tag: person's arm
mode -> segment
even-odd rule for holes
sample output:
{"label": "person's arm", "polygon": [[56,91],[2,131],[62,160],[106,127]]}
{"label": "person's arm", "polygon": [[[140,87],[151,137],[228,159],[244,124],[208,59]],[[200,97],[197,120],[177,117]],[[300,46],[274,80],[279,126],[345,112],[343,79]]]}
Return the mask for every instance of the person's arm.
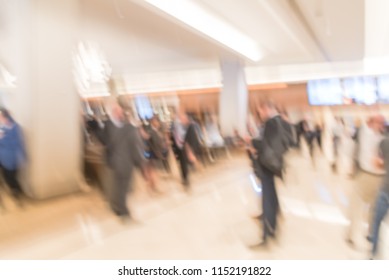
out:
{"label": "person's arm", "polygon": [[186,132],[186,134],[184,138],[184,149],[187,155],[189,160],[194,163],[198,162],[197,161],[195,154],[193,150],[195,147],[192,146],[195,145],[194,141],[196,136],[195,131],[193,124],[191,124],[188,128]]}
{"label": "person's arm", "polygon": [[386,140],[383,140],[380,145],[379,148],[379,152],[377,157],[373,159],[374,163],[377,168],[384,169],[384,165],[383,150],[383,142]]}
{"label": "person's arm", "polygon": [[21,128],[18,126],[16,126],[15,131],[15,137],[16,143],[15,143],[20,153],[21,159],[19,160],[23,161],[27,160],[27,155],[24,138],[23,135]]}
{"label": "person's arm", "polygon": [[101,122],[96,130],[95,134],[97,139],[102,143],[100,144],[107,145],[108,137],[108,127],[107,123],[105,123]]}
{"label": "person's arm", "polygon": [[188,143],[185,143],[184,146],[185,151],[188,157],[189,161],[195,164],[197,163],[197,159],[191,147]]}
{"label": "person's arm", "polygon": [[135,166],[140,169],[143,169],[144,165],[146,161],[144,155],[143,156],[144,147],[142,139],[140,134],[136,127],[130,128],[133,130],[130,134],[130,140],[129,138],[130,143],[132,159]]}
{"label": "person's arm", "polygon": [[162,152],[164,148],[163,145],[163,139],[161,139],[157,132],[153,130],[150,133],[150,143],[151,149],[154,153],[156,157],[160,159],[163,158]]}

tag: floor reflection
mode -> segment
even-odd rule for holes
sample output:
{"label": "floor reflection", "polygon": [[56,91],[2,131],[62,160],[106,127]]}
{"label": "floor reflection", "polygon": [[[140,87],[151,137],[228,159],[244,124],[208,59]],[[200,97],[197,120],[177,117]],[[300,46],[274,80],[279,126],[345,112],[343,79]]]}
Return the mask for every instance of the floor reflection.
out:
{"label": "floor reflection", "polygon": [[[312,160],[295,152],[290,157],[290,162],[285,180],[277,182],[281,205],[282,214],[280,239],[266,250],[253,250],[249,247],[260,240],[261,233],[259,223],[251,217],[260,214],[261,186],[253,174],[248,161],[244,155],[235,155],[230,159],[223,159],[193,176],[193,193],[189,195],[184,192],[176,179],[166,178],[160,180],[161,188],[165,192],[162,196],[151,197],[147,192],[140,178],[136,179],[137,185],[134,195],[128,201],[141,225],[125,226],[111,214],[99,192],[95,190],[86,194],[75,194],[49,201],[29,203],[24,211],[11,206],[9,211],[0,215],[0,258],[5,259],[366,259],[368,246],[364,241],[362,235],[357,248],[350,248],[344,240],[348,220],[346,216],[348,197],[353,181],[340,175],[333,175],[324,158],[319,155],[315,158],[316,169],[312,165]],[[6,205],[10,206],[13,202],[8,201]],[[383,230],[388,233],[386,225]]]}

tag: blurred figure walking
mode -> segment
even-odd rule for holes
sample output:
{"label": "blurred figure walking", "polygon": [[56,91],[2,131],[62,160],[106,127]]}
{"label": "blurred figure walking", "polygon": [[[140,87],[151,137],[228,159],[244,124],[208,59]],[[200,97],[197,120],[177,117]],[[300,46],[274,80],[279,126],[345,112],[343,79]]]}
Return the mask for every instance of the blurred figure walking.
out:
{"label": "blurred figure walking", "polygon": [[9,187],[13,195],[17,200],[20,206],[22,206],[21,197],[23,192],[18,177],[19,170],[26,160],[26,153],[21,128],[15,121],[7,110],[0,107],[0,165],[5,182]]}
{"label": "blurred figure walking", "polygon": [[143,170],[145,159],[143,155],[142,142],[137,128],[128,122],[122,107],[116,102],[110,102],[107,107],[109,116],[109,120],[104,123],[104,127],[99,134],[99,138],[105,147],[106,162],[112,174],[113,184],[108,191],[108,198],[111,208],[115,214],[127,222],[133,220],[126,203],[127,195],[132,189],[132,178],[134,166]]}
{"label": "blurred figure walking", "polygon": [[189,174],[189,164],[191,160],[190,157],[193,157],[194,155],[189,153],[189,148],[186,142],[187,140],[187,133],[190,122],[188,116],[184,110],[180,110],[177,115],[173,123],[172,128],[172,142],[173,150],[180,165],[182,183],[188,191],[190,187]]}
{"label": "blurred figure walking", "polygon": [[380,143],[380,156],[377,158],[376,163],[377,167],[384,169],[386,174],[381,184],[381,188],[376,199],[375,206],[375,212],[374,217],[372,223],[372,230],[368,240],[372,242],[371,260],[377,256],[378,250],[380,227],[382,222],[385,218],[387,214],[389,206],[389,138],[387,137]]}
{"label": "blurred figure walking", "polygon": [[292,142],[292,135],[290,135],[285,127],[284,121],[278,113],[273,103],[269,102],[264,102],[259,108],[259,113],[264,122],[265,120],[262,138],[252,144],[257,152],[259,161],[255,167],[257,176],[260,178],[262,185],[262,206],[263,238],[259,246],[266,245],[269,237],[276,237],[277,231],[277,218],[279,214],[279,202],[275,184],[275,176],[282,177],[284,165],[284,155],[289,148]]}
{"label": "blurred figure walking", "polygon": [[342,133],[344,128],[344,124],[343,120],[339,117],[335,117],[335,122],[332,129],[332,135],[333,149],[333,153],[334,157],[332,165],[331,165],[333,172],[337,172],[338,168],[338,164],[339,148],[341,140]]}
{"label": "blurred figure walking", "polygon": [[355,176],[355,187],[351,195],[350,212],[350,225],[347,238],[347,241],[352,244],[354,243],[354,238],[355,232],[363,216],[363,212],[364,206],[368,206],[369,210],[368,222],[369,228],[368,234],[371,234],[371,223],[374,210],[372,206],[376,197],[382,179],[385,174],[385,170],[377,167],[376,163],[376,159],[379,155],[379,146],[384,137],[383,132],[385,122],[384,117],[380,115],[376,115],[369,119],[368,124],[362,126],[359,132],[359,141],[358,164],[359,168],[358,172]]}

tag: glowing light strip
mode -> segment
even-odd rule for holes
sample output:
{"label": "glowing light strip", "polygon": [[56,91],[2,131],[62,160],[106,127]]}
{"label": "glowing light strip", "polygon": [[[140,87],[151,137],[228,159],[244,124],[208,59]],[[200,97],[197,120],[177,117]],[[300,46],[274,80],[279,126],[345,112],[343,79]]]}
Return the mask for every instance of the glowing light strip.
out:
{"label": "glowing light strip", "polygon": [[255,41],[243,34],[235,28],[205,10],[191,0],[145,0],[145,2],[155,7],[185,24],[193,28],[203,34],[253,61],[257,62],[262,58],[262,54],[259,49]]}

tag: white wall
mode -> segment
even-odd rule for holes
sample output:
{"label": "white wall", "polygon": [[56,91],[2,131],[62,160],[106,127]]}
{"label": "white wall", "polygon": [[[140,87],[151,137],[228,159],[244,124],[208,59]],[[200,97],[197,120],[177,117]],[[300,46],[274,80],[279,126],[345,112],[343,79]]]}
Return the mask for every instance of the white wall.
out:
{"label": "white wall", "polygon": [[4,94],[4,100],[18,122],[22,125],[26,139],[28,154],[28,162],[25,172],[25,191],[31,196],[37,198],[46,198],[71,192],[78,190],[78,181],[81,165],[80,150],[81,138],[79,97],[75,91],[73,83],[71,53],[76,41],[74,36],[78,21],[78,0],[61,1],[41,0],[32,1],[22,0],[14,1],[4,1],[7,5],[1,6],[7,14],[5,27],[0,31],[1,37],[5,39],[2,43],[5,47],[1,48],[3,57],[11,72],[17,76],[17,85],[15,89],[9,90]]}

